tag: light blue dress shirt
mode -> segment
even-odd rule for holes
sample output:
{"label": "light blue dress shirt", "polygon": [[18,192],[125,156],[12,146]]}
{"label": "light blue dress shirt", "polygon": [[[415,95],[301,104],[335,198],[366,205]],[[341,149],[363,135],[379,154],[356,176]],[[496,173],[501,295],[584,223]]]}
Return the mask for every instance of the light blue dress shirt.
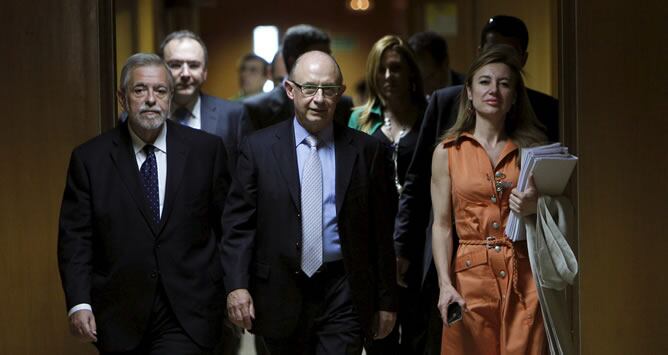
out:
{"label": "light blue dress shirt", "polygon": [[[323,200],[323,262],[329,262],[342,259],[340,238],[338,230],[336,211],[336,177],[335,150],[333,131],[333,125],[331,124],[317,135],[319,141],[318,154],[322,166]],[[304,139],[311,134],[299,123],[295,116],[294,121],[294,129],[297,160],[300,180],[301,182],[304,166],[311,150]]]}

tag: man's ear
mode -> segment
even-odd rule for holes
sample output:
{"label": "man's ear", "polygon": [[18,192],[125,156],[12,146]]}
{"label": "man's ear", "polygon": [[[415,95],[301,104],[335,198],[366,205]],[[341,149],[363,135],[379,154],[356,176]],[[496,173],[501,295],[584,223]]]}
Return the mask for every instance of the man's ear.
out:
{"label": "man's ear", "polygon": [[295,95],[294,94],[294,88],[290,81],[285,79],[283,85],[287,95],[291,100],[294,100]]}
{"label": "man's ear", "polygon": [[342,96],[346,89],[347,88],[345,84],[344,86],[342,83],[341,88],[341,92],[339,93],[339,97]]}
{"label": "man's ear", "polygon": [[527,51],[525,51],[521,58],[521,63],[522,67],[524,67],[527,61],[529,56],[529,52]]}
{"label": "man's ear", "polygon": [[207,76],[208,72],[206,66],[203,70],[202,75],[202,83],[203,83],[207,80]]}

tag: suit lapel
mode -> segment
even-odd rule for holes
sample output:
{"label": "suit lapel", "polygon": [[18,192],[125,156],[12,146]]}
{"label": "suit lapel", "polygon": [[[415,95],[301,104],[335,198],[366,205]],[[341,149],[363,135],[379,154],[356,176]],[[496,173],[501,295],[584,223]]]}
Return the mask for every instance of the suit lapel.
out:
{"label": "suit lapel", "polygon": [[353,168],[357,158],[357,152],[355,148],[351,143],[352,139],[346,129],[336,124],[334,126],[335,153],[336,175],[336,210],[338,215],[342,206],[345,196],[352,174]]}
{"label": "suit lapel", "polygon": [[294,133],[291,119],[289,122],[282,124],[276,134],[277,139],[272,146],[274,157],[282,176],[286,182],[293,202],[297,210],[301,210],[300,193],[300,185],[296,153]]}
{"label": "suit lapel", "polygon": [[179,137],[176,125],[167,121],[168,128],[167,133],[167,171],[164,202],[160,223],[157,235],[161,232],[169,218],[175,202],[175,198],[182,180],[184,173],[189,149],[187,144]]}
{"label": "suit lapel", "polygon": [[127,121],[119,127],[117,136],[113,138],[113,142],[114,146],[111,152],[111,157],[123,181],[135,202],[139,210],[146,222],[150,227],[154,235],[157,235],[158,227],[153,221],[148,205],[143,188],[141,185],[140,178],[135,155],[128,129]]}
{"label": "suit lapel", "polygon": [[211,105],[208,95],[201,94],[200,116],[201,122],[201,129],[206,132],[214,134],[217,128],[217,120],[215,119],[216,107],[215,105]]}

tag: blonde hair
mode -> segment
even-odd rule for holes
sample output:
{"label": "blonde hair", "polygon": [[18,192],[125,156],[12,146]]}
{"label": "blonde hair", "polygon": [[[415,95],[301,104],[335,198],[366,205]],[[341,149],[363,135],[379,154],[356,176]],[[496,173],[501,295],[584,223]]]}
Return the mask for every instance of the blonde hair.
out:
{"label": "blonde hair", "polygon": [[411,101],[418,107],[425,105],[425,97],[420,72],[412,49],[400,37],[392,35],[386,35],[376,42],[373,46],[369,54],[367,59],[365,79],[368,90],[368,100],[356,109],[363,109],[358,118],[358,125],[363,132],[369,133],[375,122],[373,120],[370,114],[374,106],[378,104],[385,105],[378,93],[379,92],[376,80],[376,75],[382,63],[382,56],[388,50],[394,50],[399,54],[402,60],[408,65],[410,72],[409,76],[411,91]]}
{"label": "blonde hair", "polygon": [[478,56],[473,62],[468,70],[466,82],[461,94],[458,113],[455,123],[444,135],[442,139],[455,137],[457,142],[464,132],[472,132],[475,126],[476,114],[471,102],[466,95],[466,90],[471,88],[474,76],[481,68],[489,64],[500,63],[507,65],[510,69],[514,85],[515,101],[505,118],[504,124],[505,132],[510,139],[519,147],[526,147],[547,141],[543,126],[537,119],[527,95],[523,77],[521,61],[516,51],[513,47],[501,44],[492,46]]}

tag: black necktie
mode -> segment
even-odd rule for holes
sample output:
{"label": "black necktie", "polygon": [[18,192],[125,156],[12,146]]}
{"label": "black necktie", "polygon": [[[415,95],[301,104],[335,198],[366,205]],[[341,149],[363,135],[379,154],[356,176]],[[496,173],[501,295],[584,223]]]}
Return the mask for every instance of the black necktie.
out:
{"label": "black necktie", "polygon": [[156,158],[154,153],[155,147],[151,145],[146,145],[143,149],[146,155],[146,159],[140,168],[140,172],[142,179],[142,184],[144,188],[145,195],[149,204],[153,219],[156,224],[160,221],[160,204],[159,193],[158,172]]}
{"label": "black necktie", "polygon": [[172,118],[176,121],[183,125],[187,125],[187,119],[191,118],[191,113],[187,108],[183,107],[178,107],[172,114]]}

